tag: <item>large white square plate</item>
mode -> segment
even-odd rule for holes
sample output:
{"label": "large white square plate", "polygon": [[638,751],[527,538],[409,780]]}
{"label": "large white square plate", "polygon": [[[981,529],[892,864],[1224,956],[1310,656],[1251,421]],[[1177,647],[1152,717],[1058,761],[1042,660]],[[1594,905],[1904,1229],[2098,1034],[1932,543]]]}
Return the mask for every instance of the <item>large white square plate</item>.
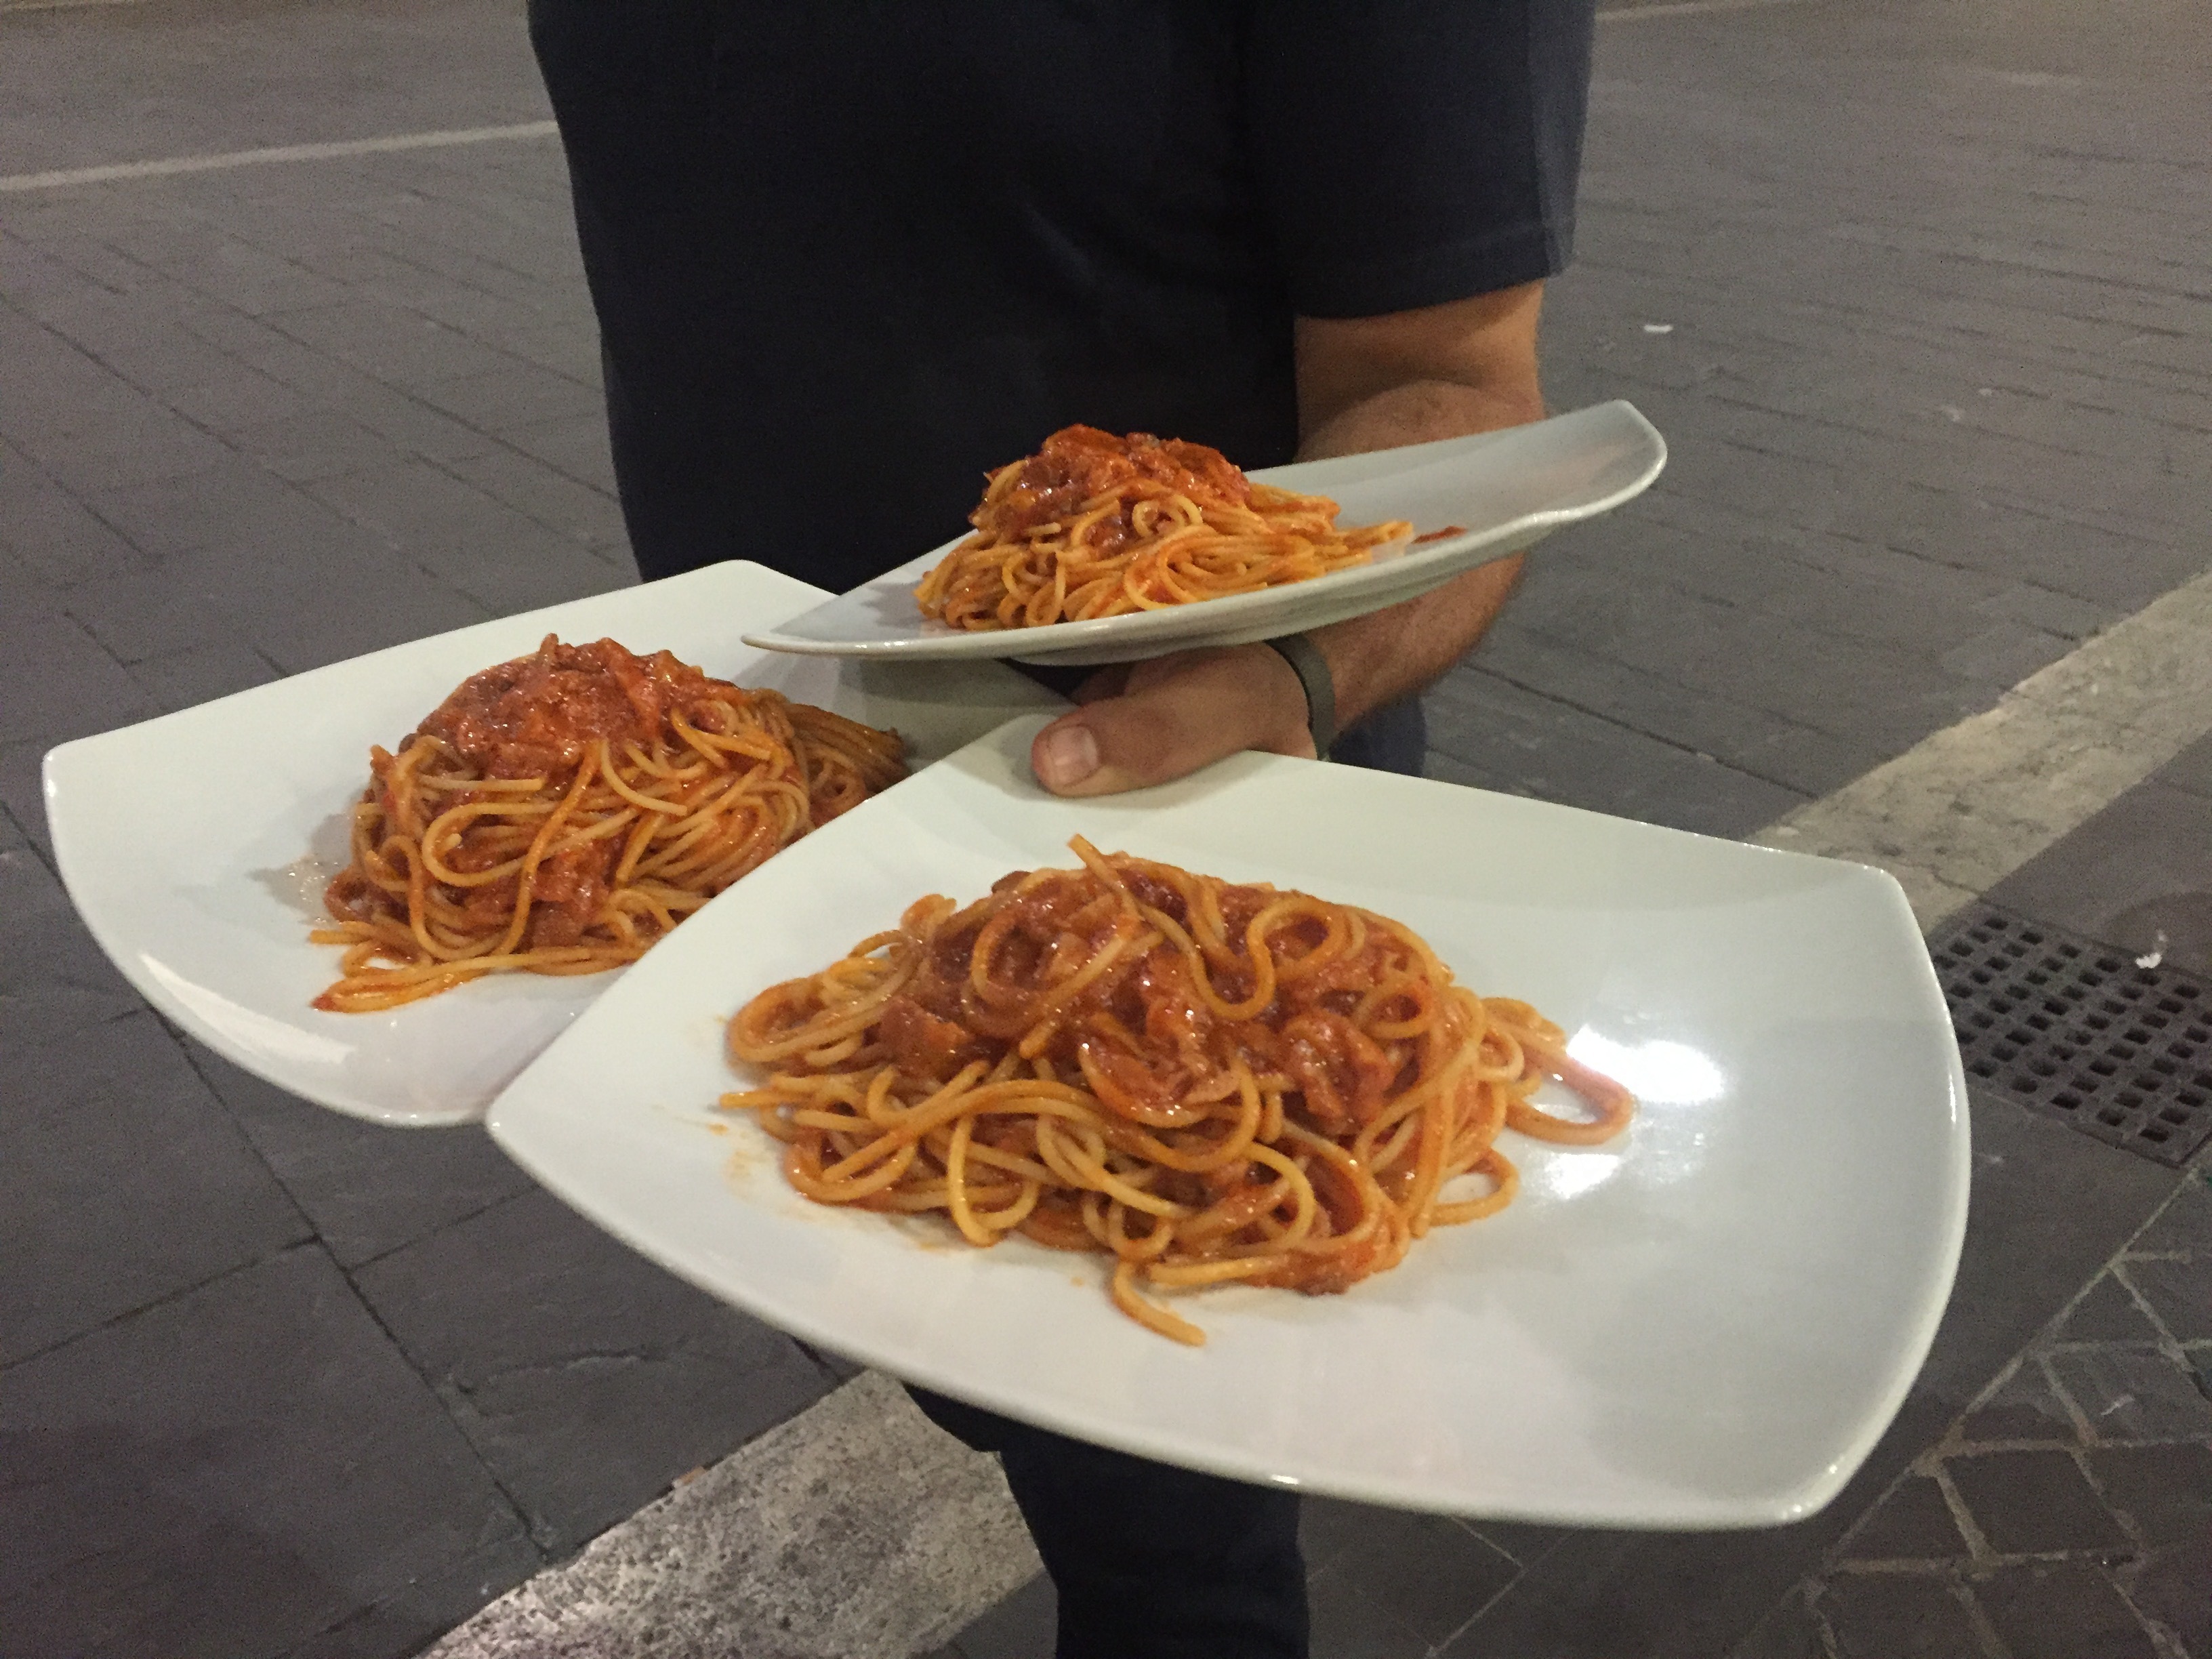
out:
{"label": "large white square plate", "polygon": [[245,1069],[323,1105],[385,1123],[432,1125],[474,1121],[500,1088],[618,976],[502,975],[382,1014],[330,1014],[309,1006],[336,975],[339,952],[308,943],[325,882],[347,860],[349,811],[367,782],[370,744],[394,745],[470,674],[533,649],[548,632],[577,641],[611,636],[639,651],[665,648],[720,677],[787,694],[905,735],[914,765],[937,759],[1016,714],[1060,701],[999,664],[956,665],[957,672],[804,660],[745,647],[738,636],[816,602],[823,591],[753,564],[732,562],[401,645],[131,726],[58,746],[45,759],[45,798],[61,875],[94,938],[133,985],[166,1017]]}
{"label": "large white square plate", "polygon": [[1416,598],[1468,569],[1530,546],[1554,530],[1605,513],[1640,494],[1661,472],[1667,452],[1659,434],[1631,404],[1617,401],[1508,430],[1253,471],[1254,479],[1336,499],[1345,526],[1407,519],[1419,535],[1458,525],[1464,533],[1379,556],[1368,564],[1274,588],[1126,616],[1013,630],[964,632],[922,617],[914,598],[918,583],[960,538],[775,628],[747,635],[748,642],[786,653],[890,658],[999,658],[1074,665],[1141,659],[1174,650],[1239,644],[1321,627]]}
{"label": "large white square plate", "polygon": [[[1472,790],[1252,754],[1177,785],[1114,799],[1059,801],[1029,781],[1025,720],[847,816],[719,898],[639,965],[503,1093],[488,1120],[494,1137],[545,1185],[623,1240],[707,1290],[798,1335],[964,1400],[1102,1443],[1216,1472],[1407,1507],[1580,1524],[1692,1528],[1774,1524],[1809,1514],[1839,1490],[1896,1410],[1932,1339],[1961,1241],[1969,1172],[1964,1085],[1944,1005],[1907,905],[1887,875]],[[1235,879],[1265,879],[1370,907],[1416,926],[1475,989],[1528,998],[1572,1032],[1572,1050],[1639,1090],[1641,1113],[1617,1143],[1585,1152],[1507,1139],[1525,1188],[1498,1218],[1431,1233],[1400,1267],[1327,1298],[1241,1286],[1176,1299],[1210,1340],[1189,1350],[1144,1330],[1109,1305],[1102,1263],[1015,1242],[978,1252],[936,1224],[815,1206],[789,1190],[758,1125],[708,1109],[733,1080],[720,1047],[725,1017],[765,985],[818,969],[929,890],[972,898],[1008,870],[1069,862],[1069,834]]]}

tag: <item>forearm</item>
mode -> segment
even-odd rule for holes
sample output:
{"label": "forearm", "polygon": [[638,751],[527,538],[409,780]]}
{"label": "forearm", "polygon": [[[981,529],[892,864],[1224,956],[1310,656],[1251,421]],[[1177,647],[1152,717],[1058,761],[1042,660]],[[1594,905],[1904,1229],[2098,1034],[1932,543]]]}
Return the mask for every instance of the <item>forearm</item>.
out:
{"label": "forearm", "polygon": [[[1522,569],[1518,554],[1482,566],[1413,601],[1314,631],[1311,637],[1330,665],[1340,729],[1377,708],[1417,693],[1445,672],[1480,639],[1510,597]],[[1532,385],[1496,388],[1423,380],[1394,386],[1360,400],[1311,431],[1300,450],[1301,460],[1358,453],[1501,428],[1543,418],[1541,401]]]}

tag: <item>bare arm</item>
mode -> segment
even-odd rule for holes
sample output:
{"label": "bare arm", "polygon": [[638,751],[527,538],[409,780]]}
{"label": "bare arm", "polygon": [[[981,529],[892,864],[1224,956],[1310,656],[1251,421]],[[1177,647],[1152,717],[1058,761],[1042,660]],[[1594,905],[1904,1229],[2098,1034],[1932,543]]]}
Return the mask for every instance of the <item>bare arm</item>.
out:
{"label": "bare arm", "polygon": [[[1447,305],[1364,319],[1299,319],[1296,337],[1302,459],[1321,459],[1490,430],[1542,418],[1535,344],[1542,285],[1532,284]],[[1289,665],[1267,646],[1188,652],[1097,676],[1078,695],[1083,706],[1040,732],[1031,758],[1041,781],[1065,796],[1107,793],[1179,777],[1243,748],[1311,756],[1304,693]],[[1425,687],[1477,641],[1502,607],[1520,573],[1518,556],[1480,567],[1419,599],[1317,630],[1310,636],[1331,667],[1341,725]]]}

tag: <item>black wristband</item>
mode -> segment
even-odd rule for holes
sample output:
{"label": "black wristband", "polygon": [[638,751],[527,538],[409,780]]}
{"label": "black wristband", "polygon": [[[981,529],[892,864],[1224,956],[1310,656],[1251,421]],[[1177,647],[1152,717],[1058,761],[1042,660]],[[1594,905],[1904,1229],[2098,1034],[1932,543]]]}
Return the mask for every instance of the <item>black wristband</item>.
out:
{"label": "black wristband", "polygon": [[1296,674],[1303,688],[1307,703],[1308,724],[1319,758],[1327,759],[1335,736],[1335,703],[1333,677],[1322,653],[1304,635],[1291,635],[1263,641],[1282,657]]}

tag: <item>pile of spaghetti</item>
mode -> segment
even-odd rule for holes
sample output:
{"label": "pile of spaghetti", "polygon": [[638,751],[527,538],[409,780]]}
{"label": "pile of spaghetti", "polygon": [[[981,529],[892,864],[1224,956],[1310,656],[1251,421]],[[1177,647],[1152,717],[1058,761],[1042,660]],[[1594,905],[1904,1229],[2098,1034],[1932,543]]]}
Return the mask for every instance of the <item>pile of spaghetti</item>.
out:
{"label": "pile of spaghetti", "polygon": [[336,923],[313,933],[314,942],[345,946],[340,977],[314,1004],[331,1012],[371,1012],[419,1000],[491,971],[588,974],[634,960],[690,912],[788,843],[904,775],[899,737],[780,696],[714,679],[664,651],[641,659],[610,639],[576,647],[549,636],[537,652],[470,678],[394,751],[371,750],[371,781],[353,813],[350,864],[328,884],[325,905]]}
{"label": "pile of spaghetti", "polygon": [[1408,537],[1411,526],[1403,520],[1340,530],[1335,502],[1254,483],[1214,448],[1135,433],[1123,439],[1086,426],[1071,426],[1048,437],[1037,454],[992,472],[983,500],[969,518],[976,530],[924,577],[916,594],[923,615],[966,630],[1003,629],[1116,616],[1203,600],[1295,582],[1366,562],[1378,548]]}
{"label": "pile of spaghetti", "polygon": [[[943,1212],[970,1243],[987,1246],[1015,1231],[1052,1247],[1110,1254],[1114,1302],[1153,1331],[1195,1345],[1198,1328],[1139,1293],[1232,1281],[1328,1293],[1396,1265],[1428,1228],[1492,1214],[1510,1201],[1517,1176],[1496,1142],[1505,1127],[1542,1139],[1588,1145],[1614,1135],[1634,1109],[1628,1092],[1566,1057],[1561,1031],[1523,1003],[1474,996],[1411,930],[1372,913],[1267,886],[1235,885],[1123,854],[1103,856],[1078,837],[1082,868],[1016,873],[966,908],[933,896],[821,973],[765,990],[737,1014],[727,1030],[730,1054],[769,1072],[763,1086],[724,1097],[724,1108],[752,1109],[785,1146],[782,1168],[796,1189],[817,1201],[902,1212]],[[1545,1078],[1565,1080],[1593,1107],[1589,1118],[1555,1116],[1530,1102]]]}

